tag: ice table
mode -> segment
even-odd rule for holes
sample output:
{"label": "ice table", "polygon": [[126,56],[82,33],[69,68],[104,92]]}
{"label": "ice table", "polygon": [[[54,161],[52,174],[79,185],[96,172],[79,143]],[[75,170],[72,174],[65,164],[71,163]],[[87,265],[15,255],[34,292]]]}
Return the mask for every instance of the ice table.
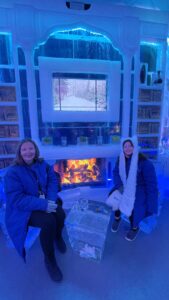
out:
{"label": "ice table", "polygon": [[111,212],[112,211],[106,204],[94,201],[88,201],[88,209],[86,210],[76,209],[78,208],[73,206],[67,217],[65,222],[71,247],[82,257],[98,261],[100,261],[102,257],[104,249],[107,231],[109,223]]}

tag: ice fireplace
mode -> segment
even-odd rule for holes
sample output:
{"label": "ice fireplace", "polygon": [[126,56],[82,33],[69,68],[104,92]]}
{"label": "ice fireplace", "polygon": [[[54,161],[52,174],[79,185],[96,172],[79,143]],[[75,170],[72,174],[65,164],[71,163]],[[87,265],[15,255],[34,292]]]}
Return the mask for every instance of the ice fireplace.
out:
{"label": "ice fireplace", "polygon": [[105,185],[106,183],[106,159],[104,158],[89,158],[91,159],[69,160],[57,160],[54,166],[54,170],[60,174],[61,178],[61,182],[64,187],[76,186],[93,185]]}

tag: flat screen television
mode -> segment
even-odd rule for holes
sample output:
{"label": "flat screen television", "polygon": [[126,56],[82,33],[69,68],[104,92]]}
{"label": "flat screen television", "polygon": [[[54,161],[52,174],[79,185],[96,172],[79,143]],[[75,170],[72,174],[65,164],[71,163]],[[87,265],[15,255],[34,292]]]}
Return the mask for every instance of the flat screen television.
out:
{"label": "flat screen television", "polygon": [[53,109],[56,111],[99,111],[107,111],[107,76],[103,74],[90,74],[76,73],[78,74],[70,73],[65,74],[61,73],[53,73],[52,76],[53,101]]}
{"label": "flat screen television", "polygon": [[119,121],[120,95],[120,62],[114,62],[98,60],[76,59],[39,57],[40,87],[41,91],[42,111],[43,122],[115,122]]}

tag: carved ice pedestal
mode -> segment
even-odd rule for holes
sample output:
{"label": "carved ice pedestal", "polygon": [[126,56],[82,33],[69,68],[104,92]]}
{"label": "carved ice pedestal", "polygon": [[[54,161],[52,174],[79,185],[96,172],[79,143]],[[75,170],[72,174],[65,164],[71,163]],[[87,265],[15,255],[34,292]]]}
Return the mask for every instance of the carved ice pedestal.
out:
{"label": "carved ice pedestal", "polygon": [[76,205],[72,208],[66,219],[66,226],[71,246],[73,249],[75,251],[82,257],[90,259],[97,261],[100,261],[102,257],[104,249],[107,234],[107,230],[109,223],[111,213],[111,209],[101,202],[89,201],[88,204],[88,209],[83,210]]}

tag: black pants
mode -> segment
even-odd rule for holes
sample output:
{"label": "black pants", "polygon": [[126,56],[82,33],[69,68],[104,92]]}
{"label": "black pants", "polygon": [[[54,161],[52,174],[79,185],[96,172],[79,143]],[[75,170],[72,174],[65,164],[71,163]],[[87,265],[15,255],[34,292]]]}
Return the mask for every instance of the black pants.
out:
{"label": "black pants", "polygon": [[64,228],[65,213],[62,207],[57,207],[56,213],[49,213],[42,211],[33,211],[30,217],[29,221],[28,226],[38,227],[41,228],[40,235],[40,241],[41,245],[44,255],[50,257],[54,256],[54,241],[60,237],[61,237],[63,226]]}
{"label": "black pants", "polygon": [[[121,217],[121,213],[120,210],[116,210],[114,213],[116,219],[119,219]],[[131,215],[129,218],[130,224],[132,228],[133,226],[133,211]]]}

